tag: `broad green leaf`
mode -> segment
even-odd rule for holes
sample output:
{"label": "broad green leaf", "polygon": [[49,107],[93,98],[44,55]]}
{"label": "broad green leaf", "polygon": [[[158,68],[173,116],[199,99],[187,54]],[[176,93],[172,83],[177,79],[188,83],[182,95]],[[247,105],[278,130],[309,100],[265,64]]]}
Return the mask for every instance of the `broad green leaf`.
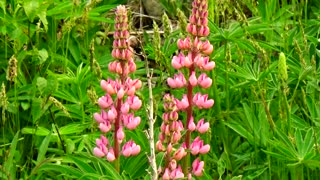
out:
{"label": "broad green leaf", "polygon": [[38,151],[37,162],[36,164],[39,165],[39,163],[40,163],[45,159],[45,155],[46,153],[50,142],[52,131],[50,131],[48,135],[45,137],[40,146]]}
{"label": "broad green leaf", "polygon": [[38,90],[41,92],[39,93],[43,93],[45,89],[47,86],[47,80],[46,79],[42,77],[38,77],[37,80],[37,85],[36,83]]}
{"label": "broad green leaf", "polygon": [[40,64],[42,64],[46,61],[48,57],[48,53],[46,49],[42,48],[44,49],[39,50],[38,52]]}
{"label": "broad green leaf", "polygon": [[0,0],[0,7],[3,11],[4,14],[6,14],[6,0]]}
{"label": "broad green leaf", "polygon": [[40,6],[39,0],[24,0],[23,3],[23,7],[27,16],[32,23],[36,15],[38,8],[39,10],[39,4]]}

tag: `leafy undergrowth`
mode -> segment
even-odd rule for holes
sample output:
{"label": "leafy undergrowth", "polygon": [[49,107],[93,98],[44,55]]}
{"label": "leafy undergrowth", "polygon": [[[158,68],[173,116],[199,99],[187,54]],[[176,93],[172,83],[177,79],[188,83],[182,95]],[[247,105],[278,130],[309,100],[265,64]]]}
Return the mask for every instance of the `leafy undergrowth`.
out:
{"label": "leafy undergrowth", "polygon": [[[0,1],[0,81],[1,85],[0,98],[1,121],[0,136],[0,179],[149,179],[151,170],[148,159],[150,150],[147,135],[145,131],[148,127],[146,112],[149,98],[145,61],[149,62],[153,71],[154,110],[157,115],[155,126],[155,138],[158,138],[163,108],[161,104],[164,93],[170,91],[165,82],[166,78],[174,74],[171,68],[171,59],[177,50],[176,40],[184,33],[180,28],[174,28],[170,34],[162,36],[160,51],[153,43],[153,34],[148,32],[136,35],[140,42],[136,57],[137,71],[133,74],[145,83],[137,93],[144,106],[136,113],[143,120],[136,130],[125,133],[141,147],[141,153],[137,156],[126,158],[121,157],[120,173],[105,159],[94,157],[92,151],[95,145],[95,139],[99,137],[99,129],[93,118],[93,113],[98,112],[97,98],[103,95],[100,85],[100,80],[115,76],[108,71],[108,63],[112,61],[113,9],[119,4],[128,2],[119,0],[89,1],[28,0],[24,1]],[[302,1],[270,0],[245,0],[241,2],[230,0],[209,0],[209,40],[214,46],[214,52],[210,57],[216,64],[216,68],[208,74],[213,80],[213,87],[202,91],[215,100],[214,107],[205,112],[196,112],[195,119],[204,118],[210,122],[210,132],[204,140],[212,146],[210,152],[202,157],[206,163],[203,179],[317,179],[320,175],[320,156],[319,152],[320,130],[320,55],[319,47],[320,7],[317,0]],[[175,4],[170,1],[161,1],[172,22],[178,21],[176,9],[188,10],[187,2]],[[162,164],[164,153],[157,153],[157,165]],[[278,62],[281,51],[285,58],[285,64]],[[176,96],[182,96],[182,92],[173,91]]]}

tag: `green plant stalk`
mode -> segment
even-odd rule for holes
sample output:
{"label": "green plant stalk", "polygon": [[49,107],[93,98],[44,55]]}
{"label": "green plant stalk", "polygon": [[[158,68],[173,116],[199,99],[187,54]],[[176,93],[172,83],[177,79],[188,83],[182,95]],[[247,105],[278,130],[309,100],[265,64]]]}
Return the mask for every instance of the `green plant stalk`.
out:
{"label": "green plant stalk", "polygon": [[[229,101],[229,75],[228,71],[229,67],[229,60],[231,60],[231,53],[228,55],[229,50],[228,45],[228,41],[226,41],[225,44],[224,48],[226,61],[225,66],[225,85],[224,90],[226,94],[226,107],[227,115],[226,119],[228,119],[229,115],[229,110],[230,106]],[[230,58],[229,56],[230,54]]]}
{"label": "green plant stalk", "polygon": [[289,108],[291,109],[293,104],[294,99],[296,95],[297,89],[299,86],[300,82],[300,78],[299,78],[297,83],[293,92],[293,94],[290,100],[289,99],[290,104]]}
{"label": "green plant stalk", "polygon": [[258,83],[259,91],[260,91],[260,95],[263,105],[265,109],[268,121],[272,130],[276,129],[275,128],[275,124],[270,113],[267,103],[265,99],[265,94],[262,90],[260,84],[261,83]]}
{"label": "green plant stalk", "polygon": [[56,123],[55,120],[54,116],[51,110],[51,107],[48,108],[49,110],[52,121],[52,123],[53,123],[58,135],[60,141],[63,149],[64,151],[65,154],[66,152],[66,147],[60,133],[59,128],[58,128]]}

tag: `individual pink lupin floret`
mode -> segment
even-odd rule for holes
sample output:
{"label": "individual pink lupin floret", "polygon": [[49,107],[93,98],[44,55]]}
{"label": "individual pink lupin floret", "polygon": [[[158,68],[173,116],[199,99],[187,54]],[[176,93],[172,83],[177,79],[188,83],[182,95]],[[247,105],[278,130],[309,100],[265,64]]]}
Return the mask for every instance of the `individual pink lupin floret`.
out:
{"label": "individual pink lupin floret", "polygon": [[180,160],[187,155],[187,152],[186,152],[184,147],[181,146],[178,150],[174,153],[173,158],[178,161]]}
{"label": "individual pink lupin floret", "polygon": [[191,153],[191,154],[196,155],[200,153],[201,154],[207,154],[205,153],[209,152],[210,148],[210,145],[209,144],[203,145],[203,140],[201,140],[199,136],[195,138],[190,147]]}
{"label": "individual pink lupin floret", "polygon": [[163,180],[170,180],[170,173],[169,168],[166,168],[163,174],[162,179]]}
{"label": "individual pink lupin floret", "polygon": [[170,177],[172,179],[179,179],[184,178],[184,174],[183,173],[180,164],[177,168],[172,171],[171,170]]}
{"label": "individual pink lupin floret", "polygon": [[208,96],[207,94],[203,95],[200,95],[202,94],[198,92],[198,94],[197,92],[193,98],[193,103],[200,109],[204,108],[207,109],[213,106],[214,102],[214,100],[210,99],[208,101]]}
{"label": "individual pink lupin floret", "polygon": [[176,69],[177,69],[177,70],[182,68],[183,66],[184,68],[184,63],[185,59],[184,55],[181,53],[177,56],[175,56],[173,57],[171,65]]}
{"label": "individual pink lupin floret", "polygon": [[189,50],[191,46],[191,44],[190,37],[185,38],[184,40],[180,39],[177,41],[178,48],[182,50]]}
{"label": "individual pink lupin floret", "polygon": [[189,82],[192,87],[196,86],[197,84],[197,80],[194,70],[191,74],[191,76],[189,78]]}
{"label": "individual pink lupin floret", "polygon": [[107,145],[108,147],[109,143],[107,139],[102,135],[101,134],[100,139],[96,139],[96,143],[97,147],[94,148],[93,152],[95,156],[100,157],[104,157],[108,152]]}
{"label": "individual pink lupin floret", "polygon": [[113,162],[115,160],[115,156],[114,151],[112,147],[110,147],[109,151],[106,156],[108,161],[111,162]]}
{"label": "individual pink lupin floret", "polygon": [[122,117],[123,123],[127,129],[128,128],[130,130],[132,130],[136,128],[140,123],[141,122],[141,118],[139,117],[134,117],[134,115],[132,114],[124,114]]}
{"label": "individual pink lupin floret", "polygon": [[105,121],[105,122],[99,124],[99,130],[100,128],[101,132],[106,133],[110,131],[112,127],[111,126],[110,122],[109,121]]}
{"label": "individual pink lupin floret", "polygon": [[131,140],[129,141],[125,144],[124,145],[122,149],[122,154],[126,157],[133,156],[137,155],[140,151],[140,146],[134,143],[135,142]]}
{"label": "individual pink lupin floret", "polygon": [[181,88],[185,86],[186,86],[186,80],[183,74],[181,72],[179,73],[174,75],[174,78],[168,78],[167,81],[168,85],[172,88]]}
{"label": "individual pink lupin floret", "polygon": [[213,47],[208,40],[202,43],[202,45],[201,52],[206,55],[210,55],[212,52],[213,51]]}
{"label": "individual pink lupin floret", "polygon": [[198,132],[202,134],[206,132],[207,132],[207,131],[209,128],[210,127],[208,122],[204,122],[204,121],[203,117],[202,119],[198,121],[197,126],[196,128]]}
{"label": "individual pink lupin floret", "polygon": [[198,77],[198,81],[197,79],[199,85],[201,86],[199,87],[205,88],[205,89],[210,87],[212,83],[211,77],[210,79],[205,73],[203,73]]}
{"label": "individual pink lupin floret", "polygon": [[120,144],[123,140],[125,136],[123,129],[123,127],[120,127],[117,132],[116,135],[118,141]]}
{"label": "individual pink lupin floret", "polygon": [[111,96],[109,94],[105,94],[107,95],[101,97],[98,99],[98,103],[100,107],[100,108],[104,109],[108,108],[112,105],[113,101]]}
{"label": "individual pink lupin floret", "polygon": [[196,129],[196,126],[194,122],[194,118],[192,116],[191,118],[188,125],[188,130],[192,132],[193,131]]}
{"label": "individual pink lupin floret", "polygon": [[141,109],[140,108],[142,104],[142,101],[136,96],[129,96],[126,101],[126,102],[130,107],[130,109],[135,110]]}
{"label": "individual pink lupin floret", "polygon": [[181,100],[180,102],[178,99],[175,99],[176,105],[179,110],[185,110],[189,105],[189,104],[188,100],[187,95],[184,94],[182,99]]}
{"label": "individual pink lupin floret", "polygon": [[193,161],[192,166],[192,173],[196,176],[202,176],[204,168],[204,161],[200,161],[199,158],[197,158]]}

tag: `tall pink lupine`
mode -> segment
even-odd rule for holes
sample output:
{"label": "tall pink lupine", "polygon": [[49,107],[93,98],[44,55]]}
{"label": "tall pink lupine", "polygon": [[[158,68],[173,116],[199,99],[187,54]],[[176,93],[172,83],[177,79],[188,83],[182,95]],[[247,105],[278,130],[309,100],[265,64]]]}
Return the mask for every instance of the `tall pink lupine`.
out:
{"label": "tall pink lupine", "polygon": [[[124,6],[121,5],[116,8],[115,29],[112,56],[116,60],[109,64],[108,71],[118,74],[117,79],[113,80],[112,79],[102,80],[100,84],[102,89],[107,93],[98,99],[98,103],[101,109],[101,113],[95,113],[94,117],[97,122],[102,133],[101,138],[96,140],[96,146],[93,151],[97,157],[104,157],[110,162],[115,161],[115,166],[116,170],[120,170],[119,158],[120,154],[126,157],[137,155],[140,151],[140,146],[136,144],[133,140],[129,140],[120,148],[125,139],[124,129],[134,130],[139,125],[141,120],[140,117],[135,117],[133,111],[138,110],[142,104],[141,100],[135,95],[135,91],[139,89],[142,84],[140,80],[136,79],[131,79],[128,75],[136,70],[136,66],[133,59],[133,53],[128,41],[129,35],[128,26],[127,11]],[[113,144],[105,137],[105,133],[113,132]]]}
{"label": "tall pink lupine", "polygon": [[[174,100],[176,108],[176,112],[182,112],[187,114],[186,119],[183,126],[186,130],[184,141],[179,148],[184,148],[176,151],[173,156],[179,154],[183,161],[182,166],[184,176],[189,178],[193,175],[197,176],[201,176],[204,168],[204,162],[200,160],[199,155],[207,153],[210,149],[210,144],[204,144],[199,135],[192,139],[191,132],[197,132],[201,134],[205,133],[209,127],[209,123],[202,119],[198,120],[194,119],[193,112],[195,108],[202,109],[207,109],[212,107],[215,101],[211,99],[210,100],[207,94],[202,94],[199,92],[194,92],[194,88],[197,86],[206,89],[210,87],[212,83],[212,79],[204,72],[212,70],[215,66],[215,62],[209,60],[209,55],[213,52],[213,47],[208,40],[205,40],[209,34],[208,21],[208,12],[207,10],[208,4],[207,0],[194,0],[192,4],[192,13],[189,18],[189,23],[187,26],[188,37],[178,40],[178,46],[180,53],[172,58],[172,65],[174,69],[178,70],[178,73],[172,78],[168,78],[167,81],[168,85],[172,88],[182,88],[186,89],[186,94],[183,95],[181,100],[177,99]],[[170,168],[163,169],[163,178],[176,179],[172,176],[168,176]],[[190,154],[198,157],[190,165]],[[182,69],[186,69],[188,73],[184,75]],[[162,133],[166,132],[166,128],[161,128]],[[162,142],[160,137],[159,145]],[[165,122],[167,120],[163,118]]]}

